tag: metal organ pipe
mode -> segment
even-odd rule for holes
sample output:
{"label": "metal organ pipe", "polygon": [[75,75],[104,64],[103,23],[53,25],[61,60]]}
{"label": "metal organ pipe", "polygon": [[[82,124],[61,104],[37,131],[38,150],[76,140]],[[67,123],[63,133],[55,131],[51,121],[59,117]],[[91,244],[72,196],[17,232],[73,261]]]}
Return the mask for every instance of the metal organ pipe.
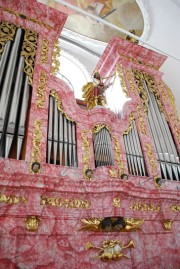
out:
{"label": "metal organ pipe", "polygon": [[147,93],[149,98],[148,111],[148,117],[150,129],[151,131],[155,146],[158,156],[158,161],[160,165],[162,176],[162,178],[173,180],[180,180],[180,166],[179,159],[173,138],[172,137],[169,127],[164,115],[160,110],[157,103],[156,99],[153,93],[148,88],[146,81],[144,81],[144,87]]}
{"label": "metal organ pipe", "polygon": [[132,124],[132,127],[128,134],[124,134],[123,137],[126,153],[127,160],[129,172],[130,174],[135,175],[145,176],[147,175],[146,172],[144,160],[143,156],[140,142],[134,119],[131,124]]}
{"label": "metal organ pipe", "polygon": [[24,57],[20,55],[22,47],[24,32],[21,28],[17,28],[15,36],[14,41],[7,41],[3,51],[0,63],[0,85],[1,89],[0,102],[0,156],[8,158],[9,157],[20,159],[21,155],[23,142],[25,134],[25,126],[27,115],[27,111],[30,93],[30,88],[28,84],[28,76],[25,74],[24,69],[25,64]]}
{"label": "metal organ pipe", "polygon": [[95,158],[95,166],[97,167],[102,166],[113,165],[112,146],[111,142],[111,138],[108,130],[104,127],[98,132],[93,135],[94,150]]}
{"label": "metal organ pipe", "polygon": [[47,154],[47,158],[46,158],[48,163],[58,164],[60,165],[77,167],[77,159],[76,138],[76,134],[75,123],[70,120],[68,120],[62,111],[58,110],[57,101],[51,96],[50,95],[49,102],[49,110],[48,129],[48,133]]}

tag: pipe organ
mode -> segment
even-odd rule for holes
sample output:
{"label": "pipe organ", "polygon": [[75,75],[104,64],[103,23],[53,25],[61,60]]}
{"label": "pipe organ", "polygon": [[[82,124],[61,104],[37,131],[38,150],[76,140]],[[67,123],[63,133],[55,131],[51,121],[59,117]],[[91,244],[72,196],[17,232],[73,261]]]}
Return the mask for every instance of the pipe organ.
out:
{"label": "pipe organ", "polygon": [[1,52],[0,69],[0,156],[6,158],[8,157],[16,159],[23,159],[23,149],[25,142],[26,125],[28,108],[30,105],[31,94],[32,76],[37,44],[37,33],[29,30],[24,30],[6,22],[2,21],[0,24],[1,37],[0,41],[1,47],[0,54]]}
{"label": "pipe organ", "polygon": [[128,130],[124,131],[124,133],[123,138],[125,147],[127,163],[128,167],[129,174],[135,175],[146,176],[147,176],[147,174],[145,166],[144,157],[143,155],[139,137],[137,130],[136,125],[133,114],[130,118],[131,121]]}
{"label": "pipe organ", "polygon": [[94,149],[95,167],[113,165],[112,146],[111,137],[109,129],[106,125],[100,124],[98,125],[96,125],[93,129],[93,141]]}
{"label": "pipe organ", "polygon": [[162,179],[176,180],[180,180],[180,166],[179,157],[177,152],[176,147],[172,134],[165,116],[163,107],[161,101],[157,92],[157,89],[153,79],[150,75],[141,73],[135,70],[135,74],[136,82],[139,87],[139,93],[145,109],[145,112],[147,112],[147,116],[149,128],[155,147],[157,156],[157,160],[160,166],[161,174]]}
{"label": "pipe organ", "polygon": [[48,132],[47,155],[47,160],[46,158],[47,163],[57,164],[60,165],[77,167],[78,166],[77,159],[77,153],[76,130],[76,126],[75,122],[66,115],[62,110],[58,104],[58,101],[52,96],[50,96],[49,101],[49,107],[48,128]]}

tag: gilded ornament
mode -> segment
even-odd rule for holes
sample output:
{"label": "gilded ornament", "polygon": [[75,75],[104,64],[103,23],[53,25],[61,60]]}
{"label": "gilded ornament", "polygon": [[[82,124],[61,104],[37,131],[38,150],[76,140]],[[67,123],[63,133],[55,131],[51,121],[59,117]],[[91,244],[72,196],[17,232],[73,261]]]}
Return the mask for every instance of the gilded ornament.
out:
{"label": "gilded ornament", "polygon": [[88,231],[107,232],[130,232],[134,231],[139,230],[141,225],[143,224],[144,220],[142,219],[125,218],[117,216],[114,217],[99,218],[95,218],[81,219],[82,225],[78,230],[81,231]]}
{"label": "gilded ornament", "polygon": [[128,89],[127,88],[126,83],[123,72],[122,64],[118,63],[117,66],[117,71],[120,81],[121,86],[123,91],[124,92],[126,97],[129,97]]}
{"label": "gilded ornament", "polygon": [[169,114],[169,118],[170,118],[173,125],[173,129],[179,143],[180,143],[180,127],[179,129],[180,123],[178,117],[174,115],[171,113]]}
{"label": "gilded ornament", "polygon": [[52,57],[52,62],[51,73],[54,75],[56,75],[60,70],[59,71],[60,67],[60,63],[58,58],[60,57],[60,50],[59,43],[58,41],[54,43],[54,47]]}
{"label": "gilded ornament", "polygon": [[180,211],[180,205],[172,205],[171,207],[170,205],[170,210],[174,212],[176,212]]}
{"label": "gilded ornament", "polygon": [[172,226],[173,220],[167,219],[168,220],[163,220],[161,221],[164,226],[165,229],[167,230],[171,230]]}
{"label": "gilded ornament", "polygon": [[24,71],[27,75],[29,79],[28,83],[32,86],[33,79],[33,75],[35,59],[36,54],[38,37],[38,33],[27,29],[25,29],[24,41],[23,42],[21,54],[25,59],[25,64]]}
{"label": "gilded ornament", "polygon": [[131,92],[135,93],[135,89],[133,81],[134,78],[131,70],[126,69],[126,74],[127,80],[129,84],[129,86],[131,90]]}
{"label": "gilded ornament", "polygon": [[158,205],[144,203],[146,204],[144,204],[137,202],[135,202],[131,207],[130,205],[130,209],[138,211],[150,211],[159,212],[161,209],[162,208]]}
{"label": "gilded ornament", "polygon": [[25,203],[29,200],[27,198],[23,196],[7,195],[6,195],[2,193],[0,193],[0,203],[4,203],[2,202],[9,204]]}
{"label": "gilded ornament", "polygon": [[149,99],[146,91],[144,87],[144,75],[141,71],[135,70],[133,69],[132,71],[134,75],[135,83],[137,84],[137,88],[139,92],[139,95],[143,104],[144,108],[144,111],[147,112],[148,110],[148,105]]}
{"label": "gilded ornament", "polygon": [[48,63],[48,40],[44,39],[42,40],[41,53],[40,62],[41,64],[46,63]]}
{"label": "gilded ornament", "polygon": [[36,231],[38,229],[40,220],[37,216],[28,216],[25,220],[26,229],[29,231]]}
{"label": "gilded ornament", "polygon": [[45,98],[45,88],[47,76],[45,71],[41,71],[39,78],[39,80],[37,81],[39,81],[36,97],[36,106],[39,108],[44,108]]}
{"label": "gilded ornament", "polygon": [[96,124],[93,128],[92,133],[95,134],[96,134],[104,128],[106,128],[109,132],[111,135],[111,130],[110,129],[107,125],[100,123],[101,124]]}
{"label": "gilded ornament", "polygon": [[114,198],[113,199],[113,206],[116,207],[120,208],[121,206],[121,202],[120,198],[116,197]]}
{"label": "gilded ornament", "polygon": [[53,28],[53,27],[43,22],[33,18],[31,18],[23,14],[18,13],[10,9],[0,6],[0,10],[1,9],[4,11],[16,16],[27,20],[35,23],[48,29],[49,30]]}
{"label": "gilded ornament", "polygon": [[123,175],[124,171],[124,165],[122,161],[121,160],[121,150],[118,139],[116,136],[113,136],[114,140],[115,154],[115,158],[117,163],[118,169],[119,170],[118,173],[118,177],[120,177],[122,173]]}
{"label": "gilded ornament", "polygon": [[75,198],[71,198],[53,197],[49,197],[41,196],[40,204],[42,205],[58,207],[71,208],[78,208],[87,209],[91,207],[91,205],[89,201],[85,200],[83,200]]}
{"label": "gilded ornament", "polygon": [[141,108],[138,104],[137,108],[138,112],[137,113],[138,119],[140,126],[141,132],[145,135],[147,135],[146,129],[143,117],[142,118]]}
{"label": "gilded ornament", "polygon": [[147,153],[149,160],[150,163],[152,168],[152,172],[156,172],[155,171],[157,167],[156,161],[155,160],[153,154],[152,148],[150,144],[145,144],[145,147],[147,151]]}
{"label": "gilded ornament", "polygon": [[127,135],[132,129],[132,127],[134,119],[134,115],[132,112],[129,117],[129,119],[130,123],[128,128],[126,128],[128,129],[124,131],[123,134],[123,135]]}
{"label": "gilded ornament", "polygon": [[64,110],[62,105],[62,101],[57,91],[55,90],[51,90],[50,92],[50,96],[51,96],[56,100],[57,104],[57,108],[63,115],[64,113],[64,115],[67,119],[68,120],[74,122],[74,120],[70,117],[68,116]]}
{"label": "gilded ornament", "polygon": [[118,178],[117,171],[113,169],[109,169],[108,172],[109,172],[109,176],[112,178],[117,178],[117,176]]}
{"label": "gilded ornament", "polygon": [[13,41],[14,39],[15,34],[16,30],[16,26],[5,21],[1,21],[3,22],[0,22],[0,60],[2,55],[2,54],[4,50],[5,46],[8,41]]}
{"label": "gilded ornament", "polygon": [[[42,141],[41,143],[42,137],[42,133],[41,129],[43,122],[42,120],[35,120],[34,125],[35,128],[33,134],[32,149],[31,156],[30,171],[33,172],[34,172],[32,169],[33,168],[32,164],[36,162],[39,163],[40,163],[41,159],[41,149]],[[40,173],[41,171],[41,169],[39,169],[38,172],[36,172],[34,173]]]}
{"label": "gilded ornament", "polygon": [[157,86],[155,84],[154,78],[150,75],[146,73],[144,73],[144,78],[147,84],[148,88],[149,89],[151,93],[153,93],[156,100],[158,106],[160,110],[160,111],[164,113],[164,109],[159,95],[158,92]]}
{"label": "gilded ornament", "polygon": [[94,246],[91,242],[87,242],[86,245],[85,249],[87,250],[92,249],[97,249],[96,256],[92,258],[95,258],[93,259],[99,258],[103,261],[107,262],[112,261],[116,261],[122,259],[123,257],[130,258],[122,253],[123,249],[130,248],[134,248],[135,246],[133,241],[131,240],[129,241],[127,245],[123,245],[121,241],[117,240],[106,240],[105,242],[104,240],[101,247]]}
{"label": "gilded ornament", "polygon": [[92,178],[92,174],[91,172],[91,176],[89,176],[87,175],[87,171],[89,170],[93,171],[90,168],[90,143],[87,135],[88,131],[86,130],[82,130],[81,134],[82,140],[82,161],[84,166],[83,170],[84,178],[88,180],[89,180]]}

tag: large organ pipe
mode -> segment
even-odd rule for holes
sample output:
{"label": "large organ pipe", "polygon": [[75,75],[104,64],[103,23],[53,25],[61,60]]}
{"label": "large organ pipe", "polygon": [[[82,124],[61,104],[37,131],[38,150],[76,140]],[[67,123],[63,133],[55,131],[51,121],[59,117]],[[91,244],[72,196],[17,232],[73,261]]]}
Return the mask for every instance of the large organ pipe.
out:
{"label": "large organ pipe", "polygon": [[5,155],[6,159],[8,157],[11,146],[14,136],[15,132],[16,122],[18,112],[21,89],[24,72],[23,73],[24,63],[24,58],[22,57],[20,57],[20,59],[18,67],[17,74],[15,82],[14,92],[13,93],[9,116],[7,126],[6,144]]}
{"label": "large organ pipe", "polygon": [[76,150],[77,152],[76,147],[76,139],[75,128],[75,124],[76,123],[72,122],[72,135],[73,141],[72,139],[73,143],[73,166],[77,167],[77,157]]}
{"label": "large organ pipe", "polygon": [[145,165],[144,162],[143,155],[139,139],[138,133],[137,131],[135,122],[133,120],[133,126],[132,131],[134,132],[135,142],[136,146],[137,144],[137,152],[140,157],[139,156],[140,162],[139,166],[141,167],[140,172],[141,170],[141,175],[144,176],[146,175]]}
{"label": "large organ pipe", "polygon": [[4,51],[1,58],[0,65],[1,69],[0,67],[0,86],[2,81],[2,80],[5,75],[4,73],[5,71],[6,65],[10,51],[11,43],[12,43],[11,41],[7,41],[7,42],[4,48]]}
{"label": "large organ pipe", "polygon": [[132,128],[128,135],[128,137],[130,145],[132,157],[134,165],[135,173],[135,175],[138,175],[138,171],[137,158],[136,151],[134,143],[134,138],[132,132]]}
{"label": "large organ pipe", "polygon": [[8,107],[9,96],[10,96],[13,79],[14,74],[17,60],[18,56],[18,50],[19,50],[22,33],[22,31],[19,27],[18,29],[15,38],[10,56],[10,57],[4,82],[2,90],[1,98],[0,103],[0,133],[3,129],[5,118],[5,117]]}
{"label": "large organ pipe", "polygon": [[168,179],[175,180],[179,180],[180,178],[180,174],[178,170],[179,169],[180,169],[179,159],[175,146],[170,130],[164,115],[159,109],[154,94],[149,91],[145,81],[144,80],[144,85],[148,95],[149,99],[149,105],[148,116],[150,128],[153,138],[155,146],[157,152],[163,178]]}
{"label": "large organ pipe", "polygon": [[55,99],[54,100],[54,115],[53,130],[53,161],[55,165],[57,160],[57,156],[58,140],[58,116],[57,103]]}
{"label": "large organ pipe", "polygon": [[18,138],[17,155],[17,159],[21,158],[20,157],[21,150],[22,146],[23,138],[24,140],[25,130],[25,126],[27,114],[28,104],[29,99],[30,89],[28,82],[28,76],[25,75],[25,80],[22,94],[23,94],[22,100],[22,104],[21,109],[19,122],[18,131]]}
{"label": "large organ pipe", "polygon": [[127,134],[123,135],[124,142],[126,153],[127,160],[129,173],[132,174],[133,174],[132,170],[132,166],[130,157],[128,149],[127,140],[127,135],[125,135]]}
{"label": "large organ pipe", "polygon": [[59,112],[59,157],[60,165],[62,165],[63,159],[63,116],[61,112]]}
{"label": "large organ pipe", "polygon": [[110,165],[111,156],[110,155],[110,147],[108,139],[109,133],[105,127],[104,130],[104,145],[106,145],[108,146],[105,146],[104,151],[104,161],[106,165]]}
{"label": "large organ pipe", "polygon": [[67,156],[68,158],[67,153],[68,155],[67,148],[67,141],[68,143],[67,138],[67,121],[66,117],[63,118],[64,132],[64,160],[65,164],[63,165],[67,166],[68,165],[67,160]]}
{"label": "large organ pipe", "polygon": [[52,144],[52,137],[53,121],[53,99],[50,95],[49,102],[49,114],[48,129],[48,149],[47,153],[48,155],[47,162],[50,163],[51,152]]}
{"label": "large organ pipe", "polygon": [[71,125],[71,121],[68,121],[68,143],[69,141],[68,146],[68,150],[69,162],[69,166],[73,165],[72,164],[72,134]]}

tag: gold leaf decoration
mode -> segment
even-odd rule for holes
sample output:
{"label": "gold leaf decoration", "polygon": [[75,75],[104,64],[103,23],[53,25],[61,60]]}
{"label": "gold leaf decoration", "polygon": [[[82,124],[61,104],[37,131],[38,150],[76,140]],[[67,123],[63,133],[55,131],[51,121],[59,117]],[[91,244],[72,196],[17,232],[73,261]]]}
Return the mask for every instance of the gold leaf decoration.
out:
{"label": "gold leaf decoration", "polygon": [[35,32],[27,29],[25,29],[24,41],[23,42],[21,54],[25,59],[25,64],[24,71],[27,75],[29,79],[28,81],[29,85],[31,85],[32,87],[33,77],[34,65],[35,61],[36,51],[37,47],[38,33]]}
{"label": "gold leaf decoration", "polygon": [[15,34],[16,30],[16,26],[13,24],[11,24],[5,21],[1,21],[3,22],[0,22],[0,60],[2,55],[2,54],[4,50],[4,48],[7,42],[9,41],[13,41],[14,39]]}

